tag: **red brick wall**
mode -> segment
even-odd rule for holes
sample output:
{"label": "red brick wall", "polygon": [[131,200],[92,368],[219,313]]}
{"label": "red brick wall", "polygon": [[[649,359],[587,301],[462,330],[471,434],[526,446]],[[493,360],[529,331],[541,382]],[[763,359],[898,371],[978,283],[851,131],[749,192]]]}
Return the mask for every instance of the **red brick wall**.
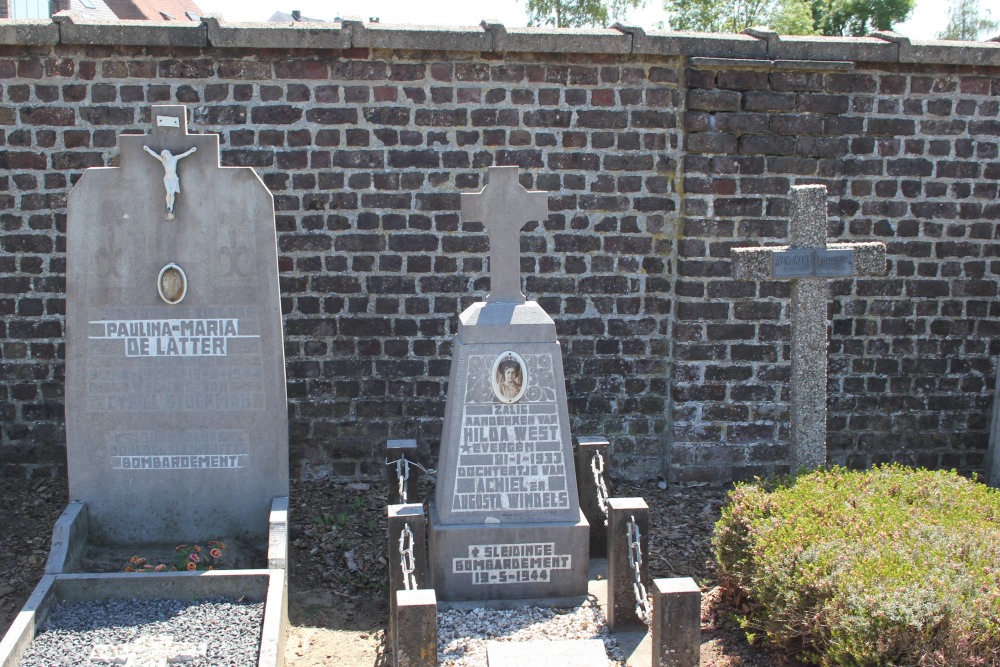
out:
{"label": "red brick wall", "polygon": [[483,226],[459,222],[457,193],[479,188],[488,165],[518,164],[524,186],[551,191],[549,220],[527,226],[522,243],[526,292],[552,314],[562,341],[574,434],[606,435],[613,443],[615,471],[630,476],[718,482],[784,470],[787,451],[788,283],[740,283],[729,278],[731,247],[786,239],[789,185],[818,182],[829,185],[831,240],[884,240],[890,249],[887,278],[832,281],[829,420],[831,460],[857,466],[887,460],[975,470],[982,467],[999,345],[996,243],[1000,69],[985,66],[857,64],[853,67],[697,61],[681,56],[481,53],[371,50],[276,50],[63,46],[0,46],[0,411],[4,469],[11,475],[62,460],[64,446],[62,381],[66,194],[84,168],[115,164],[117,134],[147,129],[150,103],[187,103],[192,131],[220,133],[223,164],[254,166],[275,196],[285,330],[293,474],[379,475],[383,440],[416,436],[433,458],[442,419],[456,314],[487,291]]}

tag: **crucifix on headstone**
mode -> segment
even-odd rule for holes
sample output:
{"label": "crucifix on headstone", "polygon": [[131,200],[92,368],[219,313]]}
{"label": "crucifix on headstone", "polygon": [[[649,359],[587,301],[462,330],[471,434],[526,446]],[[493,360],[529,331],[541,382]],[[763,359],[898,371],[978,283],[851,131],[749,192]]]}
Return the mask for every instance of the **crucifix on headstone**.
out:
{"label": "crucifix on headstone", "polygon": [[526,300],[520,286],[520,230],[529,221],[546,219],[548,215],[547,191],[527,191],[518,183],[518,168],[513,166],[489,167],[488,183],[479,193],[461,193],[461,212],[463,220],[483,222],[489,232],[490,274],[490,292],[486,299],[487,303],[494,302],[523,304]]}
{"label": "crucifix on headstone", "polygon": [[886,266],[884,242],[827,243],[826,188],[821,185],[792,186],[792,213],[789,246],[741,248],[733,248],[734,277],[746,280],[792,280],[791,311],[791,442],[790,465],[793,473],[801,469],[812,469],[826,464],[827,302],[827,278],[885,275]]}

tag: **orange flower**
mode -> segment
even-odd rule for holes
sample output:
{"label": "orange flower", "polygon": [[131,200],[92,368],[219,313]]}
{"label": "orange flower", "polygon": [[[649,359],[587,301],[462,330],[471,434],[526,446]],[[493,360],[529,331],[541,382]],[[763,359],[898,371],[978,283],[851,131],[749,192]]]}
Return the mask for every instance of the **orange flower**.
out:
{"label": "orange flower", "polygon": [[134,571],[132,567],[130,566],[126,566],[124,570],[126,572],[132,572]]}
{"label": "orange flower", "polygon": [[157,564],[159,565],[155,566],[154,570],[158,572],[162,571],[166,569],[166,565],[164,564]]}
{"label": "orange flower", "polygon": [[138,558],[137,556],[132,556],[130,559],[130,563],[134,564],[137,562]]}
{"label": "orange flower", "polygon": [[192,571],[196,569],[197,566],[195,562],[188,562],[186,568],[188,571]]}

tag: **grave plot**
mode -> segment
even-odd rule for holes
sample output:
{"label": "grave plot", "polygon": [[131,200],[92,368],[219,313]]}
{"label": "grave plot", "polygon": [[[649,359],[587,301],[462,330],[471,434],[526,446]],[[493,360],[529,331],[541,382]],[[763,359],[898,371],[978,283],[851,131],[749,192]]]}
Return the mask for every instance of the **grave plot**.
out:
{"label": "grave plot", "polygon": [[[0,646],[0,665],[16,665],[55,602],[109,600],[121,598],[249,600],[264,603],[263,622],[252,640],[261,664],[279,664],[286,616],[286,531],[288,495],[288,435],[273,199],[252,168],[220,168],[217,134],[188,134],[184,106],[153,106],[149,134],[119,136],[120,167],[88,169],[69,195],[67,228],[66,409],[68,474],[71,502],[56,525],[45,576]],[[117,642],[135,654],[145,643]],[[187,638],[176,635],[168,646],[190,644]],[[147,641],[165,651],[166,641]]]}
{"label": "grave plot", "polygon": [[[390,498],[401,500],[388,508],[388,551],[390,562],[390,627],[388,635],[394,665],[430,667],[438,663],[439,623],[460,625],[457,634],[478,632],[461,619],[464,610],[491,628],[504,626],[503,617],[516,627],[533,625],[531,618],[559,608],[557,616],[589,618],[591,627],[573,640],[554,645],[545,630],[483,630],[525,645],[482,645],[490,664],[524,664],[524,655],[535,654],[534,664],[608,665],[608,658],[596,632],[619,632],[631,664],[650,664],[653,635],[667,648],[661,665],[687,665],[699,642],[699,590],[690,578],[682,585],[657,587],[650,607],[644,554],[648,551],[648,508],[641,498],[609,498],[604,471],[610,444],[598,437],[581,438],[574,453],[569,421],[561,352],[553,319],[534,301],[527,300],[521,290],[519,235],[524,223],[548,217],[547,192],[529,192],[519,184],[517,167],[491,167],[483,191],[461,195],[462,218],[483,222],[490,236],[490,294],[460,314],[455,339],[434,498],[429,499],[427,517],[417,498],[407,502],[411,483],[403,457],[415,444],[391,441],[388,448]],[[586,488],[587,500],[581,505],[579,488]],[[564,655],[563,663],[544,657]],[[438,611],[458,613],[443,618]],[[593,538],[599,553],[589,548]],[[678,595],[685,597],[678,612]]]}

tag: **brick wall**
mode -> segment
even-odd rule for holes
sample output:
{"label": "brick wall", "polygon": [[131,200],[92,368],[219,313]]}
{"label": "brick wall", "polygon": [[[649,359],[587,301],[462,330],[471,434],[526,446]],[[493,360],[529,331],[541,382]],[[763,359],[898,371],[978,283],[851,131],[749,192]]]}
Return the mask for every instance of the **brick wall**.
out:
{"label": "brick wall", "polygon": [[554,317],[562,345],[574,433],[608,436],[618,474],[716,482],[784,470],[787,453],[788,284],[730,280],[730,248],[786,239],[789,185],[821,181],[830,188],[830,240],[884,240],[890,248],[887,278],[832,282],[829,416],[831,460],[856,465],[889,460],[974,470],[982,467],[998,347],[996,238],[1000,80],[1000,49],[936,47],[932,55],[893,37],[785,42],[773,34],[696,38],[628,29],[581,34],[516,32],[494,26],[438,34],[353,23],[331,31],[229,28],[211,18],[201,27],[153,26],[108,32],[61,17],[8,35],[0,25],[0,454],[7,474],[55,472],[64,455],[63,392],[66,194],[85,167],[115,165],[117,134],[147,129],[150,103],[188,104],[191,131],[219,133],[223,165],[254,166],[274,194],[284,314],[293,475],[378,475],[385,438],[417,437],[433,460],[440,431],[456,315],[488,290],[483,226],[458,220],[459,192],[478,189],[488,165],[517,164],[525,187],[550,191],[548,221],[527,226],[522,242],[525,291]]}

